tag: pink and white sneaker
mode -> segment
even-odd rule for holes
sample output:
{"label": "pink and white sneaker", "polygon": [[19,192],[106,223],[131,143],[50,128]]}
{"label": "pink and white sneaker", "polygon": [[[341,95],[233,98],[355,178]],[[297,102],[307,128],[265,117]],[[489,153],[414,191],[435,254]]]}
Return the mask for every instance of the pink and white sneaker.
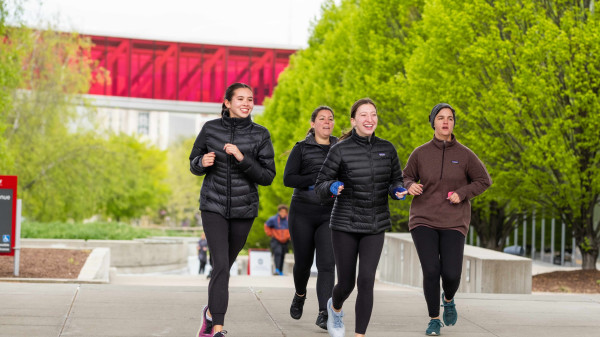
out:
{"label": "pink and white sneaker", "polygon": [[202,323],[199,330],[198,329],[197,337],[213,337],[212,331],[213,327],[212,321],[206,319],[208,308],[208,306],[204,306],[203,310],[202,311]]}

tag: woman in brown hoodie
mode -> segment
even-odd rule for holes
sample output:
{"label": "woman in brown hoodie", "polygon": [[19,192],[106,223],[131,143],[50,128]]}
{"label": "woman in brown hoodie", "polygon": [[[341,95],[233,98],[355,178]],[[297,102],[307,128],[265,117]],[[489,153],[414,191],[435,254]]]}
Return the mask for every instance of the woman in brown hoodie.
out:
{"label": "woman in brown hoodie", "polygon": [[449,104],[441,103],[433,107],[428,120],[435,131],[432,140],[416,148],[409,157],[406,167],[403,171],[404,184],[410,194],[414,196],[410,209],[409,228],[421,263],[423,274],[423,288],[429,314],[431,318],[425,334],[432,336],[439,335],[442,324],[439,318],[440,298],[440,276],[442,280],[443,320],[445,325],[454,325],[458,319],[453,298],[460,284],[465,238],[469,227],[471,211],[470,199],[484,192],[493,183],[484,165],[472,151],[457,141],[453,133],[455,122],[455,111]]}

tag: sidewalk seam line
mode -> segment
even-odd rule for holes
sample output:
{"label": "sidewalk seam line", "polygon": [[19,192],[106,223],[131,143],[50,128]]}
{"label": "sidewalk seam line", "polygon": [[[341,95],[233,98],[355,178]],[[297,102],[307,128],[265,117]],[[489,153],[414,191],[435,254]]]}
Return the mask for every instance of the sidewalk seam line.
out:
{"label": "sidewalk seam line", "polygon": [[79,290],[81,286],[82,285],[78,285],[74,295],[71,302],[70,306],[60,331],[58,337],[62,336],[64,330],[71,313],[72,310],[76,299],[78,295]]}
{"label": "sidewalk seam line", "polygon": [[249,288],[252,293],[256,298],[259,302],[267,314],[270,319],[277,328],[281,333],[283,337],[286,337],[286,335],[281,327],[273,317],[272,315],[266,307],[257,293],[253,288],[251,285]]}
{"label": "sidewalk seam line", "polygon": [[473,321],[466,318],[463,319],[478,327],[481,329],[486,331],[494,336],[498,337],[500,336],[491,331],[478,324]]}

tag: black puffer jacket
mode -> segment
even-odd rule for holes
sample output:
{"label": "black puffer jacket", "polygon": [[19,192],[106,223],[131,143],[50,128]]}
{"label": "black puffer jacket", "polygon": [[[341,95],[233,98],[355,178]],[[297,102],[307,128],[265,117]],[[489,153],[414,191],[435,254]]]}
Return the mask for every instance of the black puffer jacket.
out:
{"label": "black puffer jacket", "polygon": [[[227,112],[222,118],[209,121],[205,124],[197,137],[190,155],[190,169],[193,174],[200,176],[206,174],[203,183],[200,195],[200,210],[218,213],[227,219],[234,218],[253,218],[257,216],[259,199],[257,185],[267,186],[271,184],[275,176],[274,152],[269,133],[267,129],[253,122],[250,117],[244,118],[230,118]],[[239,163],[234,156],[226,154],[223,149],[226,143],[235,144],[244,155],[244,159]],[[204,154],[214,151],[216,155],[214,165],[207,167],[202,167],[201,161]]]}
{"label": "black puffer jacket", "polygon": [[283,180],[285,186],[294,188],[292,200],[315,205],[333,205],[334,198],[322,200],[315,194],[314,187],[318,174],[331,146],[337,143],[337,137],[329,136],[330,145],[324,145],[317,143],[313,134],[308,134],[304,140],[297,142],[290,154],[285,168]]}
{"label": "black puffer jacket", "polygon": [[390,142],[377,137],[373,134],[370,138],[359,137],[353,129],[351,136],[339,142],[331,148],[318,176],[315,189],[318,195],[323,199],[331,198],[333,194],[329,190],[332,183],[339,181],[344,182],[344,189],[336,198],[331,216],[330,225],[332,229],[346,232],[376,234],[390,228],[391,224],[388,203],[388,194],[395,198],[392,191],[397,187],[403,187],[403,178],[396,150]]}

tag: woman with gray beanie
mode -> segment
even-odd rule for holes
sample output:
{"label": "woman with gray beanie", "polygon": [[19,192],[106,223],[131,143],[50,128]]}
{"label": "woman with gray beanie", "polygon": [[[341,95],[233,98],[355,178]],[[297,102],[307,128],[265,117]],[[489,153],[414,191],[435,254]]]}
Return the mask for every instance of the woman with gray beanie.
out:
{"label": "woman with gray beanie", "polygon": [[[471,150],[457,141],[453,133],[456,117],[455,109],[447,103],[440,103],[433,107],[429,117],[429,122],[434,130],[434,136],[432,140],[416,148],[411,154],[403,172],[404,184],[409,194],[414,196],[410,207],[409,228],[422,266],[423,278],[423,289],[430,318],[426,334],[432,336],[438,336],[443,325],[440,319],[440,297],[444,308],[443,317],[444,324],[448,326],[454,325],[458,318],[454,300],[454,296],[460,284],[465,238],[469,228],[471,209],[469,200],[482,193],[491,185],[492,181],[484,165]],[[440,277],[442,281],[443,292],[440,296]]]}

